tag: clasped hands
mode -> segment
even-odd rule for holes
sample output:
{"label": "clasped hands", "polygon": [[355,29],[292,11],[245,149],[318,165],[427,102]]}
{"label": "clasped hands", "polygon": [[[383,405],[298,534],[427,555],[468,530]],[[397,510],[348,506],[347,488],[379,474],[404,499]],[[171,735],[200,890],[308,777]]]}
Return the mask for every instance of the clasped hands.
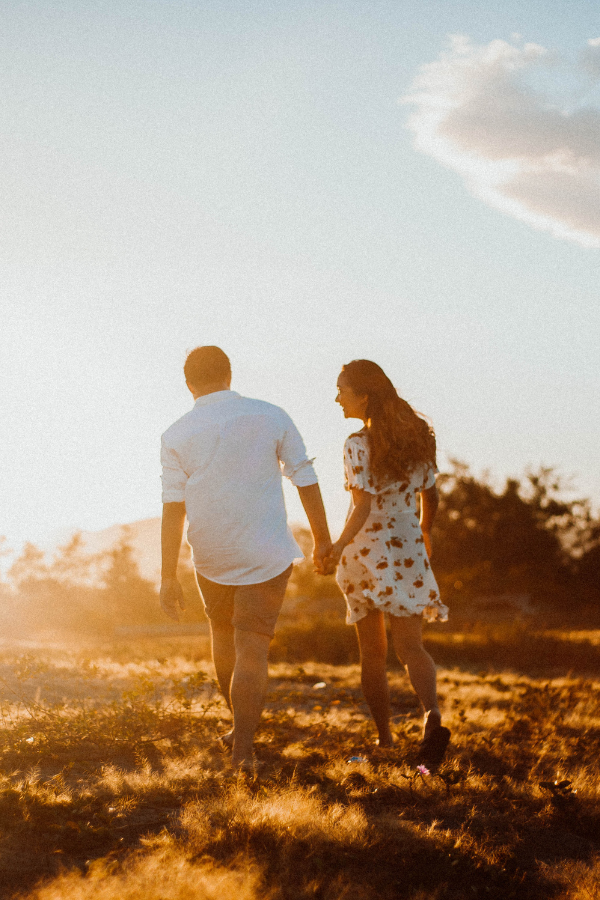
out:
{"label": "clasped hands", "polygon": [[[313,561],[316,573],[325,576],[334,574],[339,563],[345,545],[338,542],[333,543],[327,542],[315,543],[313,554]],[[430,560],[432,556],[432,552],[431,537],[429,532],[423,530],[423,538],[426,551]]]}
{"label": "clasped hands", "polygon": [[313,552],[313,561],[315,570],[318,574],[326,576],[334,574],[340,560],[343,549],[338,543],[325,542],[327,543],[316,543]]}

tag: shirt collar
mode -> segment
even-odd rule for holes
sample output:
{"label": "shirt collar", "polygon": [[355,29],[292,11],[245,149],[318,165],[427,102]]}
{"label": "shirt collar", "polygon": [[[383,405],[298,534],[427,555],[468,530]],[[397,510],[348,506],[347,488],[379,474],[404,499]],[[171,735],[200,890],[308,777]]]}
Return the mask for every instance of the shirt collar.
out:
{"label": "shirt collar", "polygon": [[196,399],[194,406],[201,406],[208,405],[230,399],[240,398],[240,394],[231,390],[223,390],[204,395]]}

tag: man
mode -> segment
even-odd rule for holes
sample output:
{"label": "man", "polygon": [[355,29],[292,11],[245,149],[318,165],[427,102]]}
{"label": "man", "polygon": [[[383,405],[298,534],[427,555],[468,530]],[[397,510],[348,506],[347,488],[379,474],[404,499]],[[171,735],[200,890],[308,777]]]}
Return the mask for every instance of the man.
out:
{"label": "man", "polygon": [[176,622],[185,603],[176,572],[186,514],[198,581],[211,628],[213,659],[220,688],[234,716],[232,761],[235,767],[253,769],[253,739],[262,711],[268,676],[268,652],[293,562],[302,553],[288,528],[282,486],[282,472],[297,487],[314,539],[313,560],[318,571],[323,571],[323,562],[332,547],[317,478],[300,435],[289,416],[280,408],[262,401],[246,398],[231,390],[231,370],[228,356],[217,346],[196,347],[187,357],[184,367],[186,383],[195,400],[194,408],[172,425],[162,436],[163,502],[161,607]]}

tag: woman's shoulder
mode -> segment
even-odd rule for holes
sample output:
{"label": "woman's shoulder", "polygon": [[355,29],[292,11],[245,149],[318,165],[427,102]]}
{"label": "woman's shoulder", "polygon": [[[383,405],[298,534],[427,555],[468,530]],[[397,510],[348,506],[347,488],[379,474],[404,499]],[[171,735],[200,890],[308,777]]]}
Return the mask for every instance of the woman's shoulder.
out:
{"label": "woman's shoulder", "polygon": [[418,492],[433,486],[436,481],[435,476],[438,472],[437,466],[431,462],[424,462],[416,465],[409,475],[410,488]]}
{"label": "woman's shoulder", "polygon": [[368,445],[366,435],[363,430],[349,435],[345,442],[344,447],[345,451],[350,451],[354,450],[359,451],[368,450]]}
{"label": "woman's shoulder", "polygon": [[360,431],[354,432],[347,437],[346,443],[356,440],[360,443],[366,444],[367,439],[366,430],[362,428]]}

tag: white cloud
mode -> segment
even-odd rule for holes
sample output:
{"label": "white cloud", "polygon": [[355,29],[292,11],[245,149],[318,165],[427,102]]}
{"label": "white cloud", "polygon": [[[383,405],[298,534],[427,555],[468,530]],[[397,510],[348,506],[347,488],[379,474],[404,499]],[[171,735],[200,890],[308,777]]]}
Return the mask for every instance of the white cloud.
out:
{"label": "white cloud", "polygon": [[600,78],[600,38],[587,40],[587,46],[583,51],[581,60],[584,71],[595,80]]}
{"label": "white cloud", "polygon": [[[561,76],[554,55],[538,44],[511,44],[498,39],[484,46],[475,46],[466,37],[454,36],[449,49],[439,59],[422,67],[403,102],[414,107],[407,126],[415,132],[417,148],[462,174],[472,193],[491,205],[539,229],[548,230],[557,237],[574,240],[586,247],[600,247],[600,110],[590,107],[565,108],[563,101],[543,97],[527,80],[550,72],[553,79]],[[577,74],[582,93],[600,77],[600,38],[589,40],[576,71],[567,73],[570,78]]]}

